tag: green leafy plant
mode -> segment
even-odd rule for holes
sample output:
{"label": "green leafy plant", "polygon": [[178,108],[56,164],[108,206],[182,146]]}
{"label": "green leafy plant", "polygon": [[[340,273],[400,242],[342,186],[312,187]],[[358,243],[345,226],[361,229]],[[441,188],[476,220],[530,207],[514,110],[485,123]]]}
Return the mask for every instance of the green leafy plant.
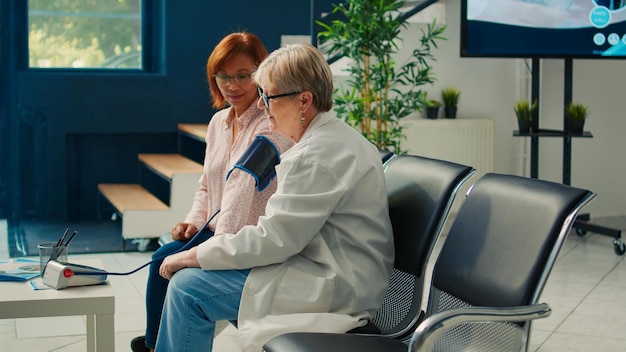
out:
{"label": "green leafy plant", "polygon": [[431,119],[437,119],[438,117],[439,110],[442,104],[440,101],[430,99],[426,101],[424,105],[426,113],[426,118]]}
{"label": "green leafy plant", "polygon": [[427,100],[424,105],[424,106],[428,108],[429,107],[441,107],[442,105],[443,104],[439,101],[435,100]]}
{"label": "green leafy plant", "polygon": [[460,92],[458,89],[454,88],[446,88],[442,90],[441,94],[443,102],[444,107],[457,107],[460,96]]}
{"label": "green leafy plant", "polygon": [[532,121],[532,117],[538,106],[537,99],[531,105],[528,100],[520,100],[515,102],[514,107],[514,111],[519,122],[520,121]]}
{"label": "green leafy plant", "polygon": [[573,121],[585,121],[587,117],[588,113],[588,109],[585,105],[580,103],[570,102],[565,107],[565,115],[568,120]]}
{"label": "green leafy plant", "polygon": [[434,79],[429,62],[436,60],[430,51],[437,46],[437,40],[446,40],[441,36],[446,26],[438,26],[435,20],[421,31],[422,35],[410,57],[401,65],[395,61],[394,56],[399,50],[400,36],[401,30],[409,24],[402,16],[400,9],[404,6],[405,1],[385,0],[348,0],[334,6],[332,14],[341,15],[343,19],[325,23],[321,21],[315,22],[324,29],[319,32],[320,48],[331,57],[342,56],[351,59],[351,64],[346,70],[349,74],[347,81],[335,90],[334,95],[335,112],[349,124],[359,129],[362,134],[380,149],[386,149],[400,154],[406,152],[401,149],[401,140],[406,138],[403,133],[400,119],[412,113],[421,111],[426,101],[426,92],[422,90],[422,86],[433,83]]}

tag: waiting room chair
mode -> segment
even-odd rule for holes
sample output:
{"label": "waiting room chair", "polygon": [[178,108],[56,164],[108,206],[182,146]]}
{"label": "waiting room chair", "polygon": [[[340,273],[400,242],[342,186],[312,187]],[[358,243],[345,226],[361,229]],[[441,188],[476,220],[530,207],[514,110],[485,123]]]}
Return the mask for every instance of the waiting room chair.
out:
{"label": "waiting room chair", "polygon": [[529,348],[531,320],[549,316],[551,311],[548,305],[538,301],[560,250],[579,211],[596,196],[592,192],[557,183],[515,176],[489,173],[482,177],[469,191],[446,238],[435,265],[425,319],[416,329],[408,345],[397,339],[368,335],[313,333],[288,333],[270,340],[263,348],[267,352],[357,351],[361,352],[452,351],[524,351]]}
{"label": "waiting room chair", "polygon": [[382,305],[372,322],[364,327],[355,329],[351,333],[368,333],[381,334],[397,338],[409,336],[416,326],[422,312],[421,307],[423,302],[422,297],[425,286],[425,274],[429,258],[435,244],[441,233],[453,202],[460,187],[477,171],[472,167],[445,161],[410,155],[398,155],[386,163],[385,176],[389,202],[389,212],[393,230],[395,250],[395,262],[390,284]]}

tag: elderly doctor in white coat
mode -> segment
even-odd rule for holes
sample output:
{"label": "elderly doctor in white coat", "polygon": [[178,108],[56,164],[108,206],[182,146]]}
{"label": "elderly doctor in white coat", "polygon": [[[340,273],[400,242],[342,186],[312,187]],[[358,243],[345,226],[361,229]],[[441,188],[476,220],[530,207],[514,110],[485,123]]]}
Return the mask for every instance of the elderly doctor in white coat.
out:
{"label": "elderly doctor in white coat", "polygon": [[265,212],[256,226],[246,226],[236,233],[213,237],[196,247],[166,258],[161,267],[161,276],[170,279],[156,348],[156,352],[179,351],[211,351],[216,320],[237,320],[241,347],[243,352],[258,352],[271,337],[293,331],[344,332],[365,324],[380,306],[388,285],[394,259],[392,231],[388,213],[387,195],[381,160],[375,147],[355,130],[328,112],[332,106],[332,73],[325,59],[317,49],[307,44],[295,44],[276,50],[261,63],[254,75],[260,94],[258,105],[267,111],[272,129],[293,139],[297,143],[282,156],[280,164],[276,168],[278,188],[267,204]]}

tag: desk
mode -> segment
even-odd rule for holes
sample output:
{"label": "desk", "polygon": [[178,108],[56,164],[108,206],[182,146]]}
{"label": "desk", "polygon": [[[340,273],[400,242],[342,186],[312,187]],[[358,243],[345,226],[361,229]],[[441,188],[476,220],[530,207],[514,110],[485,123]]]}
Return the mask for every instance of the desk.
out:
{"label": "desk", "polygon": [[[91,352],[100,351],[98,352],[114,351],[114,316],[115,308],[113,291],[110,284],[93,286],[71,287],[61,290],[34,290],[28,282],[0,282],[0,319],[67,316],[85,315],[87,323],[87,351]],[[103,268],[100,260],[80,261],[81,264]]]}

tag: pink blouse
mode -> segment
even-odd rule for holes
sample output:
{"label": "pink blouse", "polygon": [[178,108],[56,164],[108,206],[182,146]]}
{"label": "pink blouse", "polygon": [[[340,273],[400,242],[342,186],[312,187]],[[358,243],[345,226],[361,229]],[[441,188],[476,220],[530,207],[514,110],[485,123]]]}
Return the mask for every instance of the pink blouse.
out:
{"label": "pink blouse", "polygon": [[260,192],[256,188],[254,178],[246,172],[235,168],[231,173],[227,181],[226,176],[248,147],[257,134],[262,134],[269,138],[276,146],[281,154],[290,148],[294,143],[291,139],[278,133],[272,132],[269,128],[269,123],[264,111],[259,109],[254,104],[237,119],[239,130],[233,144],[232,122],[235,117],[234,110],[228,108],[217,112],[209,122],[206,138],[206,147],[203,173],[199,181],[199,187],[196,192],[192,208],[185,219],[185,223],[191,223],[199,229],[216,211],[220,210],[219,214],[210,222],[209,227],[217,235],[225,233],[237,233],[243,226],[257,224],[258,218],[264,214],[266,202],[275,191],[277,182],[273,180],[267,188]]}

